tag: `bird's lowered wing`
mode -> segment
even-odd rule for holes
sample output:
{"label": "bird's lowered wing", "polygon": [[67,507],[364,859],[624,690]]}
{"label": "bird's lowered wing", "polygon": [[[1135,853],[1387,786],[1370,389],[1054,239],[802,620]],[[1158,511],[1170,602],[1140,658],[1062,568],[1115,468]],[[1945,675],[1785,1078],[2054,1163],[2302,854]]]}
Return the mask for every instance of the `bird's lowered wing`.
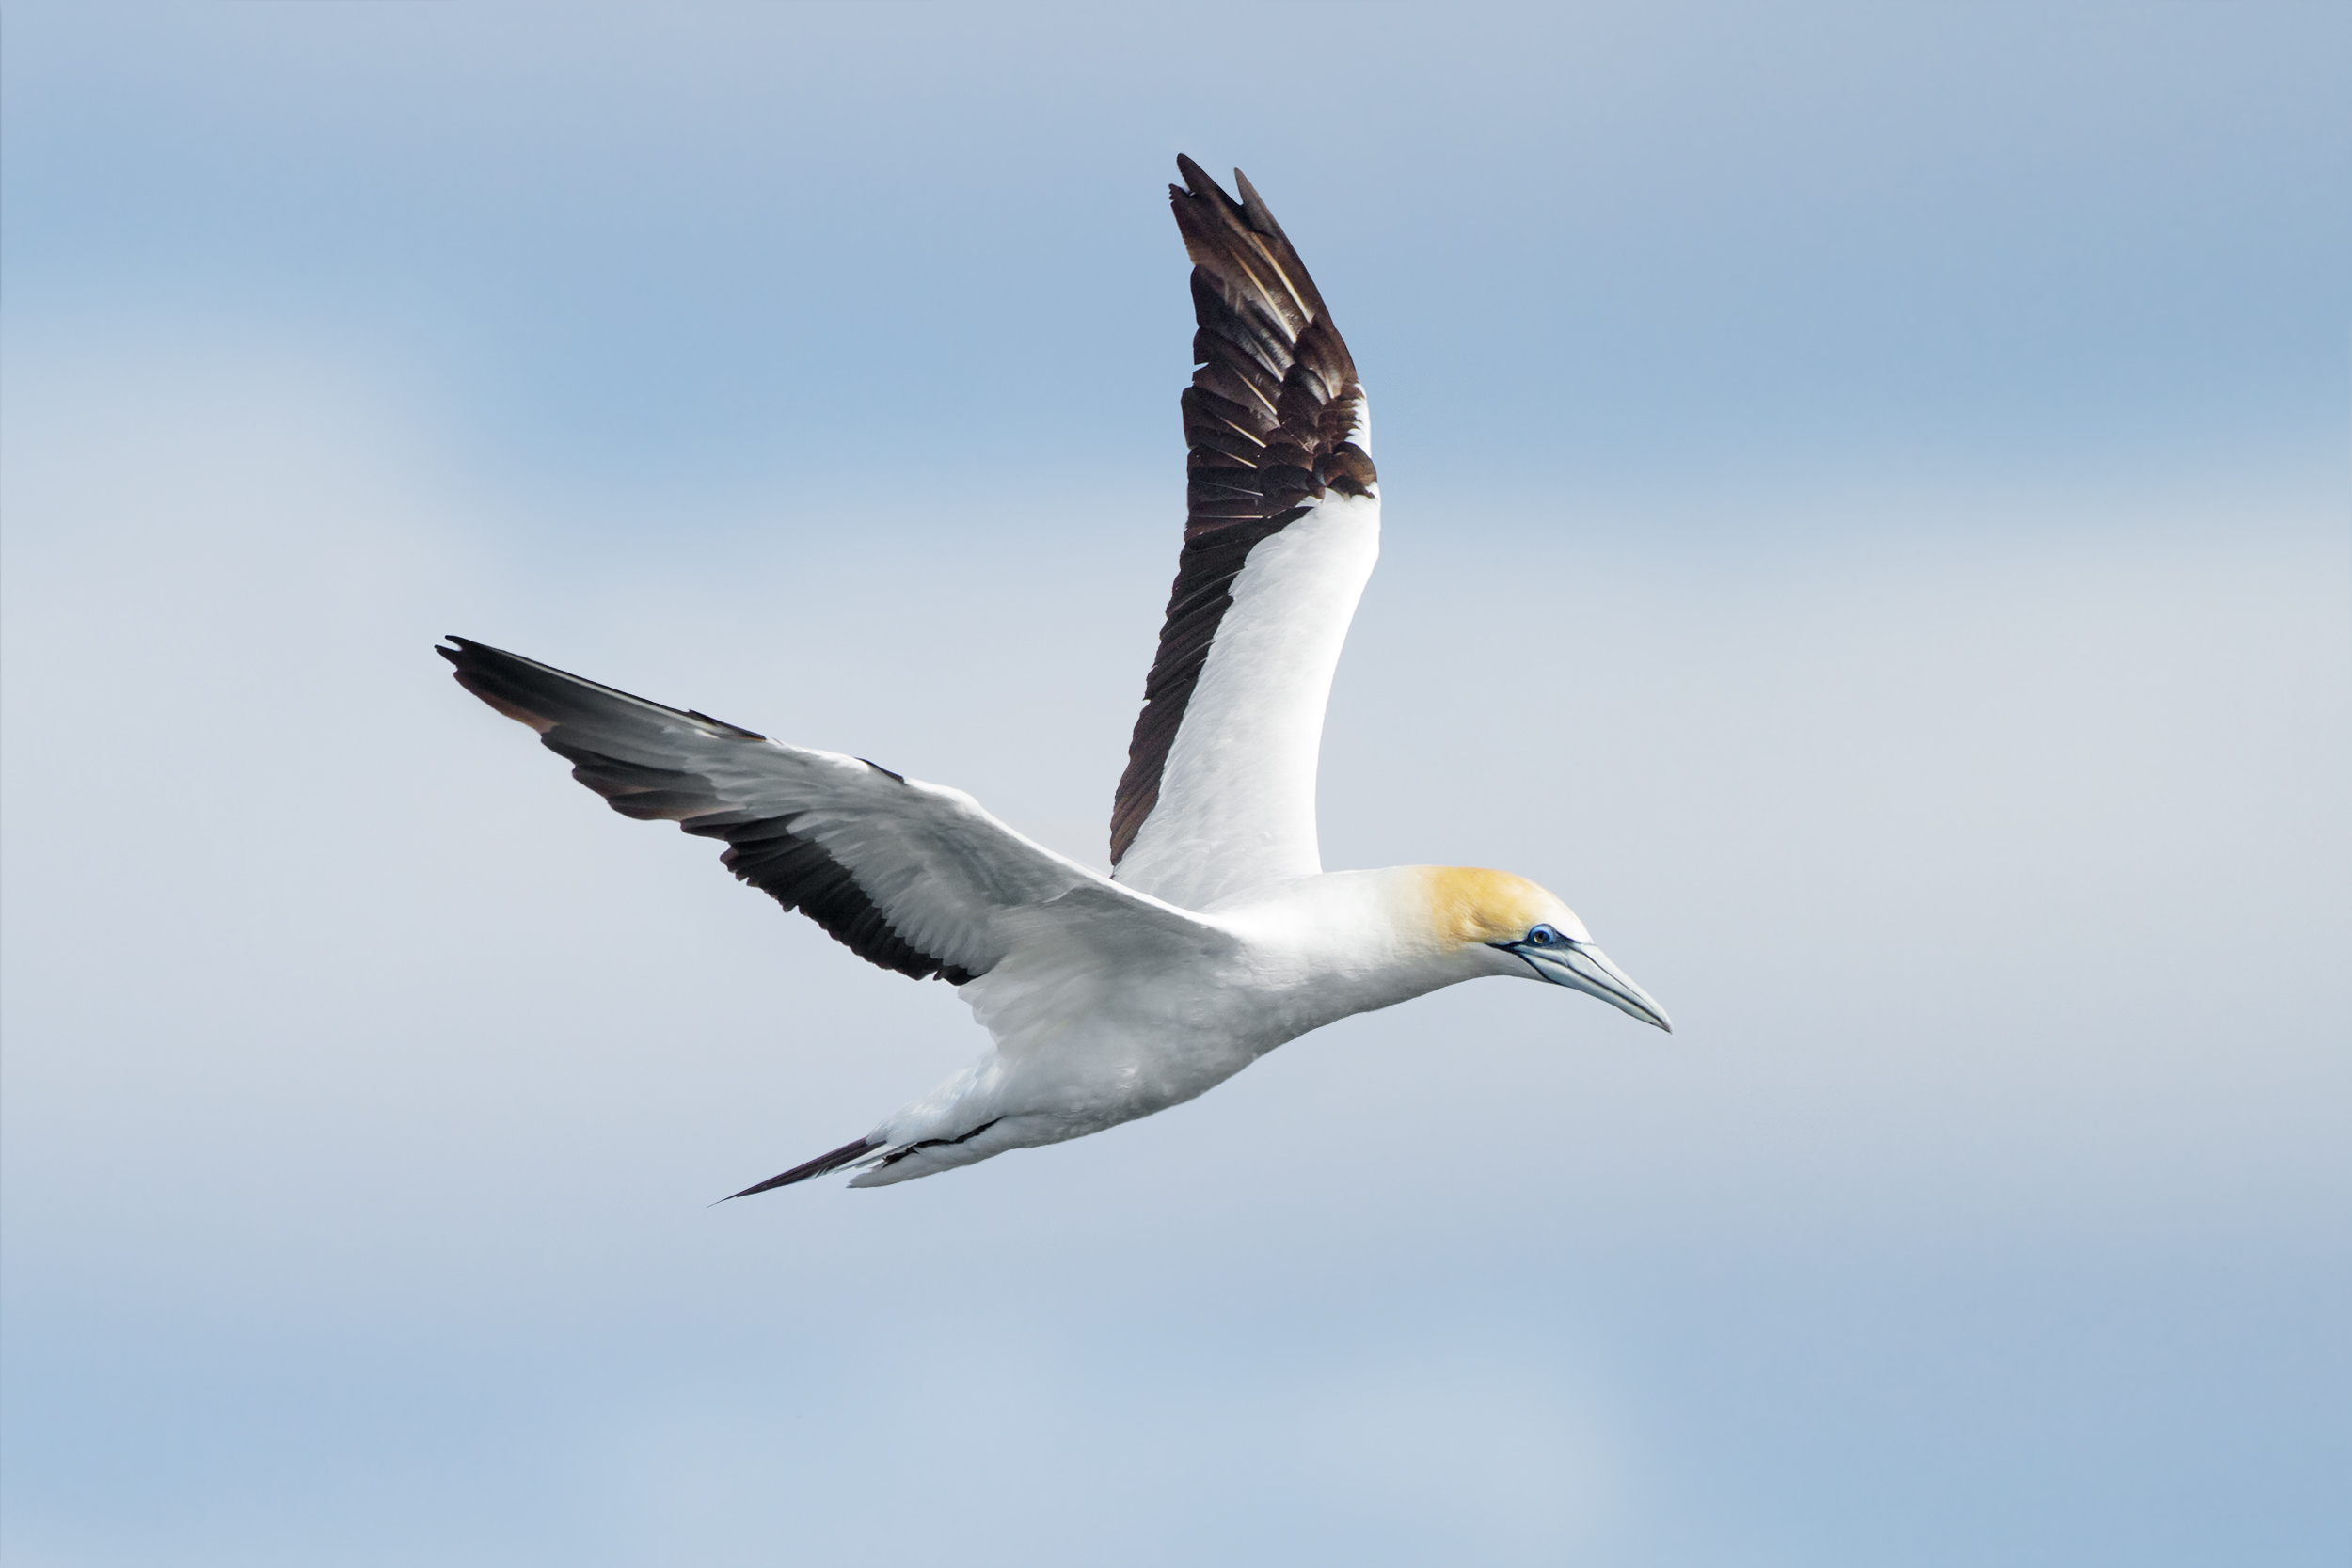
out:
{"label": "bird's lowered wing", "polygon": [[538,731],[544,745],[574,764],[574,776],[630,817],[676,821],[685,832],[725,841],[723,862],[735,875],[803,912],[869,962],[917,978],[935,975],[960,985],[993,968],[1028,932],[1103,922],[1107,896],[1129,941],[1149,931],[1196,944],[1207,928],[1183,912],[1121,888],[1011,831],[962,792],[913,781],[856,757],[783,745],[701,713],[673,709],[464,638],[437,650],[455,667],[455,679],[489,705]]}
{"label": "bird's lowered wing", "polygon": [[1377,552],[1378,501],[1365,397],[1348,351],[1296,253],[1248,180],[1237,172],[1238,204],[1188,158],[1178,160],[1186,185],[1169,187],[1176,218],[1193,261],[1197,371],[1182,400],[1188,455],[1188,515],[1179,568],[1112,816],[1111,849],[1117,881],[1194,910],[1256,886],[1321,870],[1314,818],[1315,776],[1325,705],[1347,626]]}

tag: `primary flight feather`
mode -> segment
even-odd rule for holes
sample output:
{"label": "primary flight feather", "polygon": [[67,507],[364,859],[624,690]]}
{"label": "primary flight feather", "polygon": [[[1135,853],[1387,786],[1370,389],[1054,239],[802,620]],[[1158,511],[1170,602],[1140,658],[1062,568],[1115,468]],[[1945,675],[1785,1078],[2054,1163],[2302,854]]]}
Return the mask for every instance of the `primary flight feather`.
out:
{"label": "primary flight feather", "polygon": [[1237,201],[1186,157],[1170,199],[1193,265],[1196,372],[1181,402],[1188,448],[1187,519],[1177,576],[1112,813],[1108,878],[1027,840],[959,791],[909,779],[855,757],[782,744],[697,712],[674,709],[460,637],[440,649],[461,684],[497,710],[530,726],[618,812],[725,842],[723,863],[878,966],[954,984],[994,1040],[983,1057],[862,1137],[736,1194],[737,1197],[849,1168],[855,1187],[882,1185],[1104,1130],[1196,1097],[1280,1044],[1331,1022],[1486,974],[1537,979],[1591,994],[1662,1029],[1665,1013],[1602,954],[1567,905],[1534,883],[1500,871],[1427,865],[1326,874],[1318,851],[1313,794],[1325,705],[1346,629],[1377,552],[1379,500],[1365,394],[1347,349],[1297,254],[1248,181],[1236,172]]}

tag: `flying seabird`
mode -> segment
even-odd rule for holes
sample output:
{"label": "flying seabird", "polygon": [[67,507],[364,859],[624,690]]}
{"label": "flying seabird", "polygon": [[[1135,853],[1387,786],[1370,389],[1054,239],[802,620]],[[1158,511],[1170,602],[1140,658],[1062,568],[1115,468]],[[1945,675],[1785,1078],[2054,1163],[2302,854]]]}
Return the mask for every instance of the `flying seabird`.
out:
{"label": "flying seabird", "polygon": [[1661,1007],[1607,958],[1565,902],[1531,881],[1496,870],[1421,865],[1325,873],[1318,851],[1314,799],[1321,724],[1345,632],[1376,555],[1379,506],[1365,394],[1347,349],[1296,252],[1249,182],[1236,170],[1237,202],[1187,157],[1171,205],[1192,261],[1196,372],[1181,398],[1188,457],[1188,514],[1178,570],[1110,820],[1111,874],[1105,877],[1016,832],[961,791],[907,778],[868,760],[781,743],[697,711],[674,709],[460,637],[439,649],[467,690],[538,734],[615,811],[725,842],[722,863],[877,966],[953,985],[994,1040],[983,1057],[863,1136],[732,1196],[742,1196],[848,1168],[853,1186],[881,1186],[1098,1132],[1196,1098],[1277,1047],[1325,1024],[1484,975],[1539,980],[1594,996],[1664,1030]]}

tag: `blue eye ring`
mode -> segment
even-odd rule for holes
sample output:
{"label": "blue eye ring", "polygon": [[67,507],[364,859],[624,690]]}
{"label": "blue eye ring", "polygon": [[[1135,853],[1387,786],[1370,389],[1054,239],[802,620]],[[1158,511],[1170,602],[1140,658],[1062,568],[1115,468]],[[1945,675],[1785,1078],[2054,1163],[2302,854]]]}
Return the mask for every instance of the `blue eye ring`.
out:
{"label": "blue eye ring", "polygon": [[1530,930],[1524,940],[1530,945],[1548,945],[1565,941],[1559,932],[1548,924],[1538,924]]}

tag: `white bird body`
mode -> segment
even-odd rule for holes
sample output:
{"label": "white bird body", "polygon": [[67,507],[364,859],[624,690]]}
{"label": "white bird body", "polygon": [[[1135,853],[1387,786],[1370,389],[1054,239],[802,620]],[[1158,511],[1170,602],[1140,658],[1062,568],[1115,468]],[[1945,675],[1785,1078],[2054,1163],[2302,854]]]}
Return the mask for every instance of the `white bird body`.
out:
{"label": "white bird body", "polygon": [[1079,1137],[1194,1099],[1285,1042],[1347,1016],[1388,1006],[1460,981],[1520,967],[1486,947],[1444,942],[1434,924],[1435,892],[1452,868],[1403,867],[1307,876],[1252,891],[1200,915],[1200,939],[1175,953],[1156,930],[1106,911],[1088,921],[1095,939],[1083,949],[1046,928],[962,990],[995,1049],[935,1091],[885,1120],[873,1135],[888,1146],[924,1145],[915,1153],[856,1178],[852,1185],[878,1185],[975,1162],[1001,1151]]}
{"label": "white bird body", "polygon": [[955,983],[994,1044],[979,1060],[853,1142],[744,1191],[756,1192],[850,1167],[856,1186],[883,1185],[1097,1132],[1193,1099],[1288,1040],[1331,1022],[1485,974],[1537,978],[1588,992],[1662,1028],[1665,1015],[1603,956],[1565,903],[1505,872],[1433,865],[1324,873],[1313,806],[1324,709],[1349,623],[1378,552],[1379,503],[1364,392],[1311,278],[1246,178],[1237,204],[1186,159],[1186,185],[1170,192],[1193,260],[1199,370],[1184,399],[1191,473],[1185,546],[1112,818],[1113,875],[1106,877],[1019,835],[960,791],[910,780],[861,758],[786,745],[699,713],[670,708],[462,638],[441,651],[469,691],[537,731],[617,811],[726,841],[725,865],[880,966]]}

